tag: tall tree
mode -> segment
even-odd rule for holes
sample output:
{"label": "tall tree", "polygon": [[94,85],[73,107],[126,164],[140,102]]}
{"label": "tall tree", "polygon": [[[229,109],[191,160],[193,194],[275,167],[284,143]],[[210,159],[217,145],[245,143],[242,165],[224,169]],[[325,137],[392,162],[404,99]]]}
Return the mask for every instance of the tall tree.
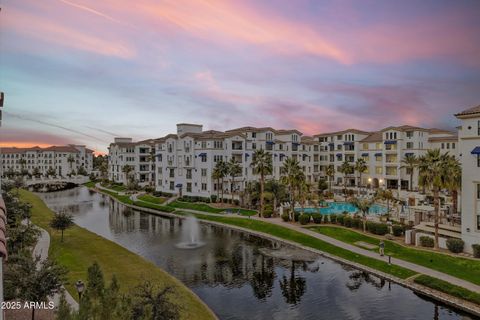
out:
{"label": "tall tree", "polygon": [[228,174],[228,166],[226,162],[222,160],[218,160],[220,161],[217,161],[215,166],[214,169],[215,176],[218,176],[218,181],[219,179],[220,184],[217,184],[218,191],[220,191],[219,195],[222,203],[223,203],[223,199],[224,191],[223,187],[225,178]]}
{"label": "tall tree", "polygon": [[358,158],[356,162],[355,161],[354,170],[359,173],[358,178],[357,184],[358,190],[358,194],[360,191],[362,174],[366,172],[368,168],[368,167],[364,159],[362,158]]}
{"label": "tall tree", "polygon": [[281,181],[284,184],[288,186],[290,197],[290,211],[291,219],[294,215],[294,208],[296,199],[297,190],[300,182],[304,180],[304,174],[297,159],[291,158],[287,158],[283,163]]}
{"label": "tall tree", "polygon": [[65,212],[62,212],[55,214],[53,219],[51,220],[50,225],[53,228],[61,231],[61,242],[63,242],[64,236],[64,230],[73,226],[74,222],[73,216],[68,214]]}
{"label": "tall tree", "polygon": [[67,159],[67,160],[69,164],[71,174],[73,171],[73,164],[75,161],[74,157],[70,154]]}
{"label": "tall tree", "polygon": [[413,178],[415,169],[417,168],[419,163],[419,159],[414,155],[408,155],[401,161],[402,164],[401,168],[405,168],[410,177],[409,184],[409,190],[412,191],[413,189]]}
{"label": "tall tree", "polygon": [[232,204],[233,204],[235,189],[235,178],[240,175],[241,175],[242,171],[242,169],[239,162],[237,162],[233,156],[227,164],[228,171],[228,175],[230,178],[230,187]]}
{"label": "tall tree", "polygon": [[445,164],[446,168],[445,167],[446,175],[445,174],[446,182],[446,188],[449,190],[452,197],[453,210],[452,214],[457,214],[458,206],[458,191],[461,187],[462,168],[458,160],[454,155],[450,155],[446,160]]}
{"label": "tall tree", "polygon": [[279,181],[272,179],[271,179],[266,182],[265,186],[265,190],[272,193],[273,197],[273,207],[275,213],[279,202],[284,200],[286,197],[286,187]]}
{"label": "tall tree", "polygon": [[332,164],[331,164],[327,166],[325,173],[328,178],[329,184],[329,192],[332,192],[332,181],[334,177],[335,173],[335,166]]}
{"label": "tall tree", "polygon": [[343,174],[344,176],[343,181],[344,187],[344,191],[345,199],[346,201],[347,195],[347,177],[352,174],[354,173],[354,168],[349,162],[345,160],[342,164],[339,169],[339,172]]}
{"label": "tall tree", "polygon": [[449,174],[448,167],[448,153],[442,154],[438,148],[433,150],[428,150],[426,154],[419,159],[419,184],[429,190],[433,193],[434,203],[435,244],[435,248],[438,249],[438,238],[440,207],[440,199],[439,192],[448,186],[447,179],[447,175]]}
{"label": "tall tree", "polygon": [[129,179],[130,174],[133,170],[134,168],[131,166],[127,164],[122,167],[122,171],[125,175],[125,184],[127,184]]}
{"label": "tall tree", "polygon": [[[24,301],[46,302],[48,297],[56,293],[60,292],[62,286],[66,279],[67,270],[49,258],[43,261],[38,257],[34,258],[29,254],[19,254],[21,255],[10,256],[8,266],[6,270],[4,283],[5,287],[5,298],[8,300],[18,299]],[[35,320],[35,308],[32,308],[31,320]]]}
{"label": "tall tree", "polygon": [[263,216],[264,206],[264,198],[265,180],[265,176],[271,175],[273,170],[271,154],[266,152],[262,149],[259,149],[254,152],[252,161],[251,165],[253,169],[254,174],[260,175],[260,206],[259,217]]}

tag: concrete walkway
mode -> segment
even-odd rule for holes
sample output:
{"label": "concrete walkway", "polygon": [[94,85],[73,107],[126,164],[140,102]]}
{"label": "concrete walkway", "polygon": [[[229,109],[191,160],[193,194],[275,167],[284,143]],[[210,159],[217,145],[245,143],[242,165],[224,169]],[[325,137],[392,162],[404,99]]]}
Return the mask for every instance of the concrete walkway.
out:
{"label": "concrete walkway", "polygon": [[[266,218],[251,217],[253,219],[270,223],[291,229],[316,238],[336,246],[364,256],[383,261],[388,263],[388,256],[380,256],[377,252],[369,251],[327,236],[320,234],[297,225],[285,222],[279,218],[274,218],[264,219]],[[480,286],[465,280],[422,266],[403,260],[392,258],[391,259],[391,264],[406,268],[416,272],[420,273],[440,279],[465,288],[474,292],[480,292]]]}
{"label": "concrete walkway", "polygon": [[[39,237],[36,245],[32,253],[34,257],[39,256],[40,258],[40,263],[48,258],[48,254],[50,243],[50,238],[49,233],[45,230],[37,226],[41,233]],[[77,302],[63,286],[65,294],[65,298],[67,302],[73,310],[78,310],[79,306]],[[58,308],[61,295],[57,293],[53,297],[49,297],[50,301],[53,301]]]}

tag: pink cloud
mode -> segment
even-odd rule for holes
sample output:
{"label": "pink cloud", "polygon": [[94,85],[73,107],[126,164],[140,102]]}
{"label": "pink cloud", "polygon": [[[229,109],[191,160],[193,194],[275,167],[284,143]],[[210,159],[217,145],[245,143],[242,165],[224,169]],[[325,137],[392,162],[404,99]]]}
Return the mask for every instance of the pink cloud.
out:
{"label": "pink cloud", "polygon": [[66,21],[61,21],[55,22],[40,15],[35,15],[12,8],[8,8],[5,13],[3,19],[3,23],[5,30],[14,31],[25,36],[52,44],[74,49],[91,52],[108,56],[114,56],[127,59],[135,56],[135,49],[126,42],[116,39],[106,39],[96,35],[89,34],[85,29],[79,32],[78,28],[68,27]]}

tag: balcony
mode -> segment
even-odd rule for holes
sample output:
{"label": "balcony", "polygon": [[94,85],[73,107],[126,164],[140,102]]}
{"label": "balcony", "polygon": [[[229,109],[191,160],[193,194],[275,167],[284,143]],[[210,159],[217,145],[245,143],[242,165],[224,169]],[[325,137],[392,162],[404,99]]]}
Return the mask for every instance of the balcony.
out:
{"label": "balcony", "polygon": [[236,151],[241,150],[243,150],[243,143],[241,142],[232,142],[232,150]]}

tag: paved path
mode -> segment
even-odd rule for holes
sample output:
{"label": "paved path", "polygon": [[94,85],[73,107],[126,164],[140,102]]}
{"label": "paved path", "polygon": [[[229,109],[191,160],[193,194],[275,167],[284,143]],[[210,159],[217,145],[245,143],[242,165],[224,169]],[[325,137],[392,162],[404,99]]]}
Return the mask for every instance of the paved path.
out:
{"label": "paved path", "polygon": [[[318,233],[307,229],[295,224],[285,222],[279,218],[260,218],[257,216],[246,217],[240,215],[233,214],[229,215],[222,215],[222,216],[257,220],[277,225],[291,229],[316,238],[324,241],[333,245],[350,251],[362,255],[378,260],[383,261],[388,263],[388,256],[380,256],[377,252],[369,251],[327,236]],[[422,266],[403,260],[397,259],[392,257],[390,262],[394,265],[400,266],[411,270],[420,273],[443,280],[467,289],[474,292],[480,292],[480,286],[470,282],[444,273]],[[183,211],[214,216],[220,216],[217,214],[188,209],[180,209]],[[99,188],[108,190],[108,189],[101,187]]]}
{"label": "paved path", "polygon": [[[40,262],[45,260],[48,258],[48,254],[50,243],[50,238],[49,233],[45,230],[37,226],[37,227],[41,232],[36,245],[33,251],[33,256],[40,256]],[[63,287],[65,294],[66,301],[67,301],[73,310],[78,310],[79,307],[78,304],[68,291]],[[59,306],[60,297],[61,295],[57,293],[53,297],[49,297],[51,301],[55,302],[55,306]]]}
{"label": "paved path", "polygon": [[[300,226],[285,222],[278,218],[274,218],[264,219],[266,218],[251,217],[254,219],[263,221],[291,229],[319,239],[341,248],[348,250],[352,252],[383,261],[388,262],[388,256],[380,256],[377,252],[366,250],[330,237],[318,233],[307,229]],[[428,275],[454,284],[475,292],[480,292],[480,286],[465,280],[422,266],[403,260],[397,259],[392,257],[390,262],[394,265],[400,266],[414,271],[420,273]]]}

